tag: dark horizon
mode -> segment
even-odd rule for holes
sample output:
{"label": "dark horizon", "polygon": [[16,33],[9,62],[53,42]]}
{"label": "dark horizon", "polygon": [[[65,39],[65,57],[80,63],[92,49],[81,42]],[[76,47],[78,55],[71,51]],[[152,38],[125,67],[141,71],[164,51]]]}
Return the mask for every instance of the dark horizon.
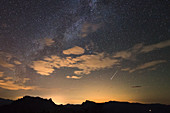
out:
{"label": "dark horizon", "polygon": [[1,99],[13,101],[15,101],[23,99],[25,97],[38,98],[44,99],[47,100],[51,100],[57,105],[69,105],[67,104],[74,105],[80,105],[85,102],[88,101],[98,103],[102,103],[115,102],[124,103],[137,104],[157,104],[166,105],[170,106],[170,104],[158,103],[145,103],[135,102],[121,101],[117,101],[113,99],[113,100],[106,101],[102,102],[96,102],[92,100],[87,100],[80,102],[82,103],[76,103],[78,104],[74,103],[75,104],[70,103],[62,104],[63,103],[59,104],[55,103],[53,100],[53,98],[48,97],[50,98],[45,98],[38,96],[34,96],[26,95],[22,97],[15,100],[13,100],[5,98],[0,98]]}
{"label": "dark horizon", "polygon": [[[26,96],[22,98],[12,102],[8,102],[8,103],[4,101],[4,105],[0,105],[0,109],[2,112],[3,113],[11,113],[15,112],[20,113],[118,113],[133,113],[151,113],[149,112],[156,113],[169,113],[170,109],[170,105],[156,104],[147,104],[133,103],[123,102],[111,101],[103,103],[96,103],[92,101],[87,100],[81,104],[77,105],[73,104],[62,105],[58,105],[53,102],[52,99],[44,99],[40,97],[36,97]],[[0,101],[2,101],[1,98]]]}

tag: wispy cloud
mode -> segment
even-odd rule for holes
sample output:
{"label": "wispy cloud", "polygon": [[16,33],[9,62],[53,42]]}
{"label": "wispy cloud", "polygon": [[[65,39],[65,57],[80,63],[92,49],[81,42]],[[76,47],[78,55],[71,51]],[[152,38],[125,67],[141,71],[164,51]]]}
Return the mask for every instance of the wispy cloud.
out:
{"label": "wispy cloud", "polygon": [[148,70],[153,71],[157,69],[157,67],[151,67],[153,68],[149,68]]}
{"label": "wispy cloud", "polygon": [[81,33],[81,37],[85,37],[90,33],[97,31],[102,25],[101,23],[97,24],[89,23],[85,22],[82,26]]}
{"label": "wispy cloud", "polygon": [[154,61],[148,62],[138,66],[135,68],[130,70],[129,72],[134,72],[135,71],[144,69],[152,67],[158,64],[164,63],[168,61],[165,60],[158,60]]}
{"label": "wispy cloud", "polygon": [[77,79],[83,78],[80,76],[66,76],[66,78]]}
{"label": "wispy cloud", "polygon": [[143,46],[143,45],[144,44],[140,43],[133,46],[133,47],[127,50],[120,51],[115,53],[113,56],[115,58],[130,59],[128,60],[132,59],[131,60],[135,58],[138,53],[139,55],[139,52]]}
{"label": "wispy cloud", "polygon": [[84,53],[84,49],[78,46],[76,46],[74,47],[63,51],[63,54],[69,55],[72,54],[79,55]]}
{"label": "wispy cloud", "polygon": [[6,52],[0,52],[0,56],[1,58],[5,57],[7,60],[8,62],[13,56],[12,55]]}
{"label": "wispy cloud", "polygon": [[16,58],[17,57],[9,53],[5,52],[0,52],[0,67],[9,68],[7,69],[14,70],[15,66],[20,64],[22,63],[17,60],[13,60],[12,58],[18,59]]}
{"label": "wispy cloud", "polygon": [[129,58],[133,55],[132,54],[130,51],[119,51],[121,52],[117,52],[113,57],[118,58],[128,59]]}
{"label": "wispy cloud", "polygon": [[[1,78],[0,83],[0,87],[5,89],[12,90],[18,90],[22,89],[23,90],[28,90],[36,88],[33,86],[25,86],[24,83],[30,79],[26,78],[20,78],[20,80],[16,80],[16,76],[14,77],[15,76],[10,76],[3,74],[6,72],[0,72],[0,76]],[[0,52],[0,67],[4,67],[2,69],[4,68],[11,69],[7,71],[11,72],[9,71],[15,71],[16,67],[16,65],[18,65],[22,63],[17,60],[13,60],[12,58],[16,58],[16,57],[8,53],[4,52]]]}
{"label": "wispy cloud", "polygon": [[17,82],[13,81],[13,78],[11,77],[5,77],[4,80],[0,80],[0,87],[5,89],[12,90],[22,90],[20,89],[25,90],[32,90],[36,88],[35,86],[26,86],[23,84],[24,83],[28,80],[28,78],[24,78],[24,80],[23,83],[15,83]]}
{"label": "wispy cloud", "polygon": [[128,68],[122,68],[121,71],[129,71],[130,70],[129,66]]}
{"label": "wispy cloud", "polygon": [[14,78],[12,77],[5,77],[4,80],[12,80]]}
{"label": "wispy cloud", "polygon": [[3,77],[3,73],[5,72],[0,72],[0,77]]}
{"label": "wispy cloud", "polygon": [[3,68],[8,68],[12,70],[14,67],[14,65],[7,62],[6,59],[4,59],[0,57],[0,66],[5,67]]}
{"label": "wispy cloud", "polygon": [[142,43],[137,44],[135,45],[131,48],[130,49],[117,52],[112,56],[115,58],[119,58],[132,60],[138,55],[150,52],[155,50],[164,48],[170,46],[170,40],[168,40],[154,44],[149,45],[145,45]]}
{"label": "wispy cloud", "polygon": [[163,48],[170,46],[170,40],[168,40],[155,44],[144,46],[141,51],[142,53],[146,53],[151,51]]}
{"label": "wispy cloud", "polygon": [[44,41],[46,46],[50,46],[54,44],[52,43],[56,42],[51,38],[45,38]]}
{"label": "wispy cloud", "polygon": [[31,79],[29,78],[23,78],[22,84],[23,83],[25,83]]}
{"label": "wispy cloud", "polygon": [[0,87],[5,89],[12,90],[20,90],[20,89],[24,90],[28,90],[35,89],[35,87],[31,86],[25,86],[16,84],[12,81],[8,81],[0,80]]}
{"label": "wispy cloud", "polygon": [[14,63],[14,64],[18,65],[23,64],[19,61],[15,60]]}
{"label": "wispy cloud", "polygon": [[38,52],[43,50],[47,47],[51,46],[56,42],[51,38],[40,38],[42,39],[38,39],[32,40],[32,44],[31,51],[27,50],[32,54],[35,53],[33,54],[38,54]]}

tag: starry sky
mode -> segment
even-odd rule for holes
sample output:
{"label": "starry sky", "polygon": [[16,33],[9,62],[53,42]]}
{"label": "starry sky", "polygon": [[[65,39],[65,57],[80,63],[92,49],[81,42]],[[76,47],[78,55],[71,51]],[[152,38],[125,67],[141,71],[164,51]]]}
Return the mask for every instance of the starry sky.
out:
{"label": "starry sky", "polygon": [[0,97],[14,100],[22,97],[26,95],[35,96],[39,96],[45,98],[52,98],[56,104],[79,104],[86,100],[91,100],[96,102],[117,101],[122,101],[146,103],[155,103],[170,104],[170,50],[170,43],[168,7],[168,0],[82,0],[1,0],[0,3]]}

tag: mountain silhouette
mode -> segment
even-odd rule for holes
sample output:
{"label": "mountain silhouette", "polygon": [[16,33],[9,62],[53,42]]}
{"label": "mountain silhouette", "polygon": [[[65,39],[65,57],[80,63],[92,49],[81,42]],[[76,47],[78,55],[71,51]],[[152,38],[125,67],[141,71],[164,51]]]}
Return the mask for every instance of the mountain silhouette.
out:
{"label": "mountain silhouette", "polygon": [[56,105],[50,98],[49,100],[38,97],[34,97],[26,96],[22,98],[12,102],[10,105],[2,106],[1,109],[2,112],[0,113],[47,113],[45,112],[49,113],[50,111],[50,113],[55,111],[56,109]]}
{"label": "mountain silhouette", "polygon": [[11,104],[13,101],[12,100],[0,98],[0,106]]}
{"label": "mountain silhouette", "polygon": [[74,105],[70,104],[64,105],[57,105],[51,100],[53,99],[45,99],[38,97],[34,97],[26,96],[22,98],[2,106],[0,106],[0,113],[170,113],[170,105],[156,104],[147,104],[133,103],[123,102],[111,101],[103,103],[96,103],[92,101],[87,100],[80,105]]}

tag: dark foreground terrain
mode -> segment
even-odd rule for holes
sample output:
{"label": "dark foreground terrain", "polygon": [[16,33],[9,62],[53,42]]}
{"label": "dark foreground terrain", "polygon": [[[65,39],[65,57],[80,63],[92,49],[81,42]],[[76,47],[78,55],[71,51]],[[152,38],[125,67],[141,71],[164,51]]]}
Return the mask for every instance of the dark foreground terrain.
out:
{"label": "dark foreground terrain", "polygon": [[155,104],[141,104],[137,103],[119,102],[113,101],[102,103],[97,103],[90,101],[83,102],[81,105],[57,105],[50,99],[45,99],[38,97],[34,97],[26,96],[22,98],[15,101],[6,100],[4,99],[0,99],[0,113],[170,113],[170,107],[169,105]]}

